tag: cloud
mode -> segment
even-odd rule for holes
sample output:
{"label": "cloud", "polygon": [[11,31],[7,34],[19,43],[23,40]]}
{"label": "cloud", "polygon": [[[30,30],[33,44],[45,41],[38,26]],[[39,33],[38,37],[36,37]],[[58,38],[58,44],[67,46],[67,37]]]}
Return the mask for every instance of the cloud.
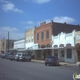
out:
{"label": "cloud", "polygon": [[50,0],[33,0],[33,2],[40,4],[46,3],[52,1]]}
{"label": "cloud", "polygon": [[34,22],[32,21],[28,21],[26,22],[20,21],[20,23],[32,25],[30,24],[34,24]]}
{"label": "cloud", "polygon": [[34,26],[27,26],[23,28],[29,29],[30,28],[34,28]]}
{"label": "cloud", "polygon": [[14,4],[7,1],[3,1],[5,0],[1,1],[5,4],[2,5],[2,9],[6,12],[11,11],[16,12],[23,13],[23,11],[17,8],[16,8]]}
{"label": "cloud", "polygon": [[[70,17],[65,16],[61,17],[63,16],[59,17],[57,16],[52,19],[43,20],[47,22],[46,23],[52,22],[50,21],[53,20],[53,22],[57,22],[62,23],[66,22],[67,23],[72,23],[76,21],[75,19]],[[38,24],[38,25],[42,22],[44,21],[40,21],[36,23]]]}
{"label": "cloud", "polygon": [[34,24],[34,22],[32,21],[27,21],[26,24]]}
{"label": "cloud", "polygon": [[63,16],[59,17],[55,17],[54,16],[53,21],[62,23],[67,22],[65,23],[70,23],[75,22],[75,19],[74,19],[70,17],[66,17],[68,16],[62,17]]}
{"label": "cloud", "polygon": [[15,40],[19,39],[24,38],[24,33],[22,33],[19,31],[20,30],[14,27],[13,28],[9,27],[0,27],[0,39],[3,39],[5,36],[6,40],[8,37],[8,30],[10,34],[10,39],[14,39]]}

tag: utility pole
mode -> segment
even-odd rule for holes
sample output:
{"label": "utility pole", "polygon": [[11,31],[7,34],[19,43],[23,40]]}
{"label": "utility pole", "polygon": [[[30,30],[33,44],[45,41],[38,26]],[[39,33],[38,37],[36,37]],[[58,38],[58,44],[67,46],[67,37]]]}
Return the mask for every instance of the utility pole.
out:
{"label": "utility pole", "polygon": [[9,51],[9,30],[8,32],[8,53]]}

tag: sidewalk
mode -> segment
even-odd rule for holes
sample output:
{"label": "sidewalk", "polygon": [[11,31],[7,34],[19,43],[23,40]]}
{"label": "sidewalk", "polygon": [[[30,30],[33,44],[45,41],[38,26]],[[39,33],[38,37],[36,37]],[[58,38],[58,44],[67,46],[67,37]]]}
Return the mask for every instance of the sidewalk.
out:
{"label": "sidewalk", "polygon": [[[69,63],[63,62],[59,62],[60,65],[65,66],[74,67],[78,67],[78,64],[76,63]],[[33,59],[31,60],[32,62],[43,63],[43,65],[45,61],[43,60],[37,60]]]}

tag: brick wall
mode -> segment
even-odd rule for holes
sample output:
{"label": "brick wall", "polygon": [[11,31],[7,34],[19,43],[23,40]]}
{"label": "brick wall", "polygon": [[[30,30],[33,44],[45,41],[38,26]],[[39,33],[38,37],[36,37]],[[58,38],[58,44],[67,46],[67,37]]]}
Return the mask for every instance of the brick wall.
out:
{"label": "brick wall", "polygon": [[[40,46],[43,45],[47,46],[47,44],[50,44],[51,46],[52,34],[52,22],[51,22],[47,24],[45,23],[47,22],[42,22],[44,23],[41,23],[39,27],[35,28],[34,40],[36,44],[37,42]],[[49,39],[46,39],[46,31],[49,31]],[[44,32],[44,40],[41,40],[41,33]],[[39,32],[39,40],[37,40],[37,35]]]}

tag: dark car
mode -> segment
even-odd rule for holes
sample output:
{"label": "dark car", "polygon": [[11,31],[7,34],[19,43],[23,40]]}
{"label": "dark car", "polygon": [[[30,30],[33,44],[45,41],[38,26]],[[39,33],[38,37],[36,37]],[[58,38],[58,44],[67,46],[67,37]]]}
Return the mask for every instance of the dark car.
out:
{"label": "dark car", "polygon": [[59,61],[57,57],[53,56],[50,56],[46,57],[45,61],[45,65],[49,64],[50,65],[59,65]]}
{"label": "dark car", "polygon": [[11,60],[15,60],[15,57],[16,53],[12,52],[11,52],[9,56],[10,61]]}

